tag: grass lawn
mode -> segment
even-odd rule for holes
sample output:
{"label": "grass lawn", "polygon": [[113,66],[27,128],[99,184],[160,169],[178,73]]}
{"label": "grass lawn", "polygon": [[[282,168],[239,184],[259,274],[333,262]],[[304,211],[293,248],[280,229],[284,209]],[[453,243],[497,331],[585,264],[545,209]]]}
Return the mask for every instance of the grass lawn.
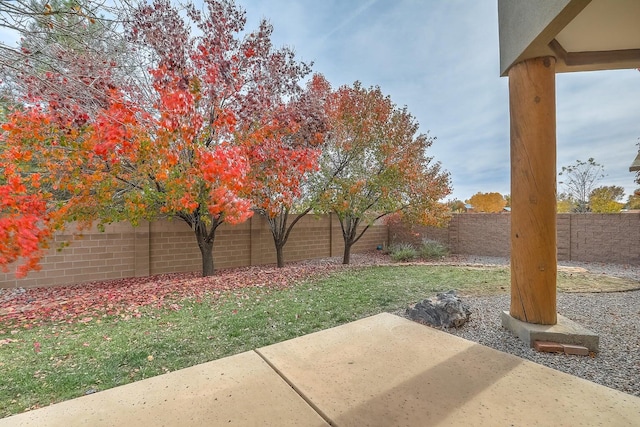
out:
{"label": "grass lawn", "polygon": [[[227,356],[335,326],[384,311],[394,311],[440,291],[455,289],[462,295],[489,295],[509,292],[509,272],[507,268],[428,266],[411,266],[361,267],[337,270],[322,278],[304,279],[284,287],[246,287],[218,292],[206,292],[197,296],[183,295],[172,304],[161,307],[145,306],[135,312],[141,317],[118,314],[84,318],[74,322],[48,321],[26,328],[7,323],[0,316],[0,418],[10,415]],[[577,272],[561,273],[558,280],[561,291],[584,290],[597,281],[599,288],[620,289],[639,286],[637,282]]]}

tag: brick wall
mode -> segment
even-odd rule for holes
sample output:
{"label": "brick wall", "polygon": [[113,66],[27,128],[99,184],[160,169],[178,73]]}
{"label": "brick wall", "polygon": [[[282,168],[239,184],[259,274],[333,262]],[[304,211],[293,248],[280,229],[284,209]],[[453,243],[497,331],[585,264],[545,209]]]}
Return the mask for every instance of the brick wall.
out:
{"label": "brick wall", "polygon": [[[192,230],[182,221],[165,221],[143,223],[135,228],[125,222],[106,226],[104,232],[93,229],[84,231],[82,237],[74,238],[71,232],[57,235],[48,254],[42,259],[40,271],[32,272],[24,279],[16,279],[12,271],[8,273],[0,272],[0,288],[49,286],[130,277],[138,277],[163,273],[201,271],[201,256]],[[244,223],[235,226],[221,225],[216,232],[214,251],[215,268],[224,268],[275,263],[276,259],[272,236],[266,221],[257,215]],[[313,216],[308,214],[296,224],[284,249],[285,262],[341,255],[344,247],[339,221],[334,215]],[[375,250],[376,246],[386,244],[388,236],[387,227],[381,223],[372,226],[352,249],[352,253]],[[69,242],[69,246],[57,251],[62,242]]]}
{"label": "brick wall", "polygon": [[[640,264],[640,213],[606,214],[560,214],[558,224],[558,240],[562,239],[563,259],[590,262],[605,262],[636,265]],[[558,244],[559,253],[562,245]]]}
{"label": "brick wall", "polygon": [[[8,273],[0,272],[0,287],[31,287],[47,285],[55,285],[144,275],[148,270],[138,264],[143,270],[139,273],[136,268],[136,259],[139,251],[143,251],[145,247],[143,225],[140,232],[136,232],[129,224],[116,224],[106,226],[104,233],[94,229],[84,231],[80,237],[74,238],[72,234],[57,234],[48,254],[41,262],[42,270],[29,273],[25,279],[16,279],[12,271]],[[69,243],[65,248],[59,249],[64,242]]]}
{"label": "brick wall", "polygon": [[[95,229],[85,231],[82,237],[74,239],[71,233],[57,235],[48,255],[42,260],[42,270],[30,273],[27,278],[17,280],[12,272],[0,274],[0,288],[48,286],[127,277],[138,277],[163,273],[201,271],[200,255],[192,230],[183,221],[159,221],[134,227],[124,223],[108,225],[103,233]],[[640,265],[640,212],[613,214],[558,214],[558,259],[580,261]],[[387,227],[381,223],[371,227],[353,248],[353,253],[375,250],[377,246],[389,243],[411,241],[418,244],[424,237],[448,244],[453,253],[508,257],[510,244],[510,214],[459,214],[454,216],[447,228],[419,227]],[[238,226],[223,225],[217,230],[214,256],[215,268],[222,268],[275,263],[275,250],[267,221],[257,216]],[[284,252],[285,262],[341,255],[344,247],[340,225],[335,215],[309,216],[302,218],[293,230]],[[70,241],[69,246],[61,250],[56,249],[64,241]]]}
{"label": "brick wall", "polygon": [[[557,214],[557,250],[559,260],[640,265],[640,213],[636,212],[614,214]],[[508,257],[510,253],[510,215],[505,213],[495,214],[457,214],[453,216],[447,228],[395,226],[389,230],[391,243],[407,241],[418,244],[425,237],[439,241],[449,246],[453,253],[475,255]]]}

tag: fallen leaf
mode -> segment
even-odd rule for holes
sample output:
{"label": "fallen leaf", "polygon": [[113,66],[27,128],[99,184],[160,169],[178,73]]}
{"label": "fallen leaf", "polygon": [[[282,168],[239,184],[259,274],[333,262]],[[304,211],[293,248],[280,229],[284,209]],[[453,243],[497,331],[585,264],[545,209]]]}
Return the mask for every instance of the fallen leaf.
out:
{"label": "fallen leaf", "polygon": [[121,279],[67,286],[55,286],[43,288],[31,288],[12,299],[0,302],[0,320],[12,334],[17,334],[20,330],[10,328],[29,328],[48,322],[87,323],[98,317],[119,316],[125,320],[146,316],[139,309],[145,307],[175,310],[183,309],[179,301],[186,297],[201,299],[206,296],[217,299],[224,297],[226,292],[234,292],[239,298],[245,298],[244,289],[258,287],[268,292],[269,288],[282,289],[309,278],[325,275],[343,266],[332,264],[312,265],[302,263],[289,265],[277,270],[271,266],[254,266],[220,270],[212,277],[200,277],[195,273],[184,273],[164,274],[146,277]]}

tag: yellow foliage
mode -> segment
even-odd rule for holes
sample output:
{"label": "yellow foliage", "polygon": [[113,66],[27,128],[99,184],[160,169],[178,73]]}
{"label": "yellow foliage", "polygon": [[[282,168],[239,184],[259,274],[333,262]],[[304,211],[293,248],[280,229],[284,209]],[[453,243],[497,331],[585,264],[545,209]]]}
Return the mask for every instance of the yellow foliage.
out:
{"label": "yellow foliage", "polygon": [[467,202],[472,205],[475,212],[497,213],[503,211],[507,204],[506,200],[501,194],[496,192],[490,193],[484,193],[478,192],[471,197]]}

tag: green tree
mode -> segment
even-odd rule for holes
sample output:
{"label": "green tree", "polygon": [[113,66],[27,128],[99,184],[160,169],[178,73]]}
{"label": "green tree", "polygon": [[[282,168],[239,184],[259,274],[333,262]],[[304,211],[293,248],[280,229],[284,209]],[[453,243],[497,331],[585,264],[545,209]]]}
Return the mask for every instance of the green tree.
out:
{"label": "green tree", "polygon": [[576,205],[572,211],[582,213],[589,212],[589,197],[595,186],[605,175],[603,165],[596,162],[593,158],[589,158],[586,162],[578,159],[574,165],[563,166],[559,175],[563,177],[563,181],[558,182],[564,185],[566,194],[575,200]]}
{"label": "green tree", "polygon": [[451,212],[458,213],[462,213],[467,211],[466,207],[464,202],[458,199],[448,202],[448,205],[451,211]]}
{"label": "green tree", "polygon": [[140,58],[139,51],[135,54],[126,39],[121,19],[131,15],[133,2],[115,0],[107,2],[95,0],[17,0],[8,2],[0,2],[0,28],[5,27],[20,35],[20,41],[14,46],[0,40],[0,79],[3,92],[14,98],[27,98],[27,102],[55,102],[61,105],[57,113],[66,111],[70,117],[78,113],[71,108],[83,108],[83,113],[94,114],[106,107],[108,103],[109,89],[131,82],[132,64],[137,64],[136,58]]}
{"label": "green tree", "polygon": [[575,203],[572,197],[564,193],[560,193],[557,197],[557,213],[569,213],[574,211]]}
{"label": "green tree", "polygon": [[595,213],[611,213],[620,212],[624,205],[624,204],[620,202],[624,196],[624,188],[619,186],[602,186],[595,189],[590,193],[589,204],[591,211]]}
{"label": "green tree", "polygon": [[418,123],[406,108],[399,108],[377,87],[366,89],[357,81],[352,87],[346,86],[339,88],[327,102],[328,135],[320,160],[320,169],[312,181],[314,190],[318,196],[317,209],[326,212],[334,211],[340,223],[344,241],[343,263],[349,264],[351,248],[375,221],[393,213],[399,213],[406,219],[424,224],[439,224],[448,216],[448,207],[439,201],[450,193],[450,176],[426,153],[434,140],[424,134],[418,134]]}
{"label": "green tree", "polygon": [[639,188],[634,191],[634,194],[630,195],[627,202],[626,207],[626,209],[633,210],[640,210],[640,188]]}

